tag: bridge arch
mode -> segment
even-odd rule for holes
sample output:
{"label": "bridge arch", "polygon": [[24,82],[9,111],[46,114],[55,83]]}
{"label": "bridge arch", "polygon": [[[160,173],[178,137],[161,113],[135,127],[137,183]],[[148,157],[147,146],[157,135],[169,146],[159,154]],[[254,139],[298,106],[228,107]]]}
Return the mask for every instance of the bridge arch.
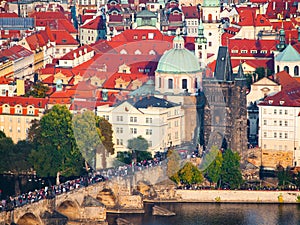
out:
{"label": "bridge arch", "polygon": [[80,207],[77,201],[69,200],[65,200],[57,207],[57,211],[62,214],[68,217],[68,219],[77,219],[79,218],[81,214],[80,213]]}
{"label": "bridge arch", "polygon": [[42,225],[42,222],[39,217],[35,216],[33,213],[29,212],[27,213],[26,213],[22,216],[21,216],[17,222],[18,225]]}

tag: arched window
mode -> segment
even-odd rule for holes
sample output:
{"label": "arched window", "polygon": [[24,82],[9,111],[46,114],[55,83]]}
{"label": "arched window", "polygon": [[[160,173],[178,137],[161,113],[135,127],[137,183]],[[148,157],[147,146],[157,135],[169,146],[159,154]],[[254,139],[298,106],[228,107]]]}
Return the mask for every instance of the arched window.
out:
{"label": "arched window", "polygon": [[299,66],[295,66],[294,69],[294,76],[299,76]]}
{"label": "arched window", "polygon": [[208,22],[211,23],[212,21],[212,14],[209,14],[208,17]]}
{"label": "arched window", "polygon": [[158,87],[161,88],[161,78],[159,77],[158,83]]}
{"label": "arched window", "polygon": [[182,89],[185,89],[183,90],[187,89],[187,79],[182,79]]}
{"label": "arched window", "polygon": [[281,66],[277,65],[277,73],[281,72],[280,71],[280,67]]}
{"label": "arched window", "polygon": [[135,55],[141,55],[141,51],[140,50],[136,50],[135,53]]}
{"label": "arched window", "polygon": [[10,106],[8,104],[4,104],[2,107],[2,112],[8,114],[10,113]]}
{"label": "arched window", "polygon": [[287,66],[285,66],[284,69],[288,74],[289,72],[289,67]]}
{"label": "arched window", "polygon": [[22,114],[22,107],[20,105],[16,105],[15,108],[15,114]]}
{"label": "arched window", "polygon": [[168,79],[168,89],[173,89],[173,79]]}
{"label": "arched window", "polygon": [[156,55],[156,52],[154,50],[150,50],[149,53],[149,55]]}
{"label": "arched window", "polygon": [[120,52],[120,54],[127,54],[127,51],[124,49],[123,48]]}

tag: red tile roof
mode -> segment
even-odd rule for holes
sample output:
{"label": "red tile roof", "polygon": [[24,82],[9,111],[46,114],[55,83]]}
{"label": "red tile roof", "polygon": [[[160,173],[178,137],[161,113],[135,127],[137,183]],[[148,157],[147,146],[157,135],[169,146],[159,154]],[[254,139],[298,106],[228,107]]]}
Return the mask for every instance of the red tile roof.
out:
{"label": "red tile roof", "polygon": [[64,13],[59,11],[53,12],[48,11],[46,12],[34,12],[30,15],[29,16],[29,17],[34,18],[37,20],[42,19],[67,19],[67,17],[63,14]]}
{"label": "red tile roof", "polygon": [[[254,56],[262,58],[269,57],[273,57],[272,51],[276,51],[276,44],[280,43],[279,42],[278,40],[259,40],[239,39],[228,39],[228,46],[230,55],[236,57],[240,56],[238,57]],[[267,52],[266,54],[260,53],[261,50],[266,50]],[[255,53],[251,53],[251,50],[256,50],[259,52]],[[247,50],[247,53],[241,53],[241,50]],[[238,50],[238,53],[233,53],[232,50]]]}
{"label": "red tile roof", "polygon": [[79,45],[79,43],[73,38],[74,37],[70,35],[69,32],[61,30],[55,30],[57,31],[52,31],[52,33],[56,43],[56,45]]}
{"label": "red tile roof", "polygon": [[198,11],[197,6],[182,6],[182,11],[184,15],[185,19],[199,19],[199,15]]}
{"label": "red tile roof", "polygon": [[288,91],[285,91],[283,90],[272,96],[269,96],[264,99],[265,100],[258,105],[267,106],[275,106],[294,107],[300,107],[300,90],[299,88],[297,89],[292,89]]}
{"label": "red tile roof", "polygon": [[270,19],[277,19],[278,14],[281,14],[285,20],[286,17],[287,18],[291,18],[291,15],[296,15],[298,9],[297,4],[298,0],[270,0],[268,6],[266,10],[266,16]]}
{"label": "red tile roof", "polygon": [[274,30],[279,30],[283,27],[284,30],[294,29],[295,27],[294,23],[291,21],[278,21],[276,22],[271,22],[273,29]]}
{"label": "red tile roof", "polygon": [[272,25],[269,20],[270,19],[267,19],[265,15],[258,14],[260,15],[257,15],[254,21],[254,26],[258,27],[261,26],[272,26]]}
{"label": "red tile roof", "polygon": [[1,13],[0,14],[0,18],[18,18],[18,17],[17,13],[13,12],[11,13],[7,12],[3,12]]}
{"label": "red tile roof", "polygon": [[24,97],[1,97],[0,100],[0,106],[4,105],[2,104],[7,104],[11,106],[20,105],[23,107],[27,107],[27,106],[31,105],[37,108],[45,108],[46,104],[47,104],[48,100],[47,98],[42,98]]}
{"label": "red tile roof", "polygon": [[96,18],[90,21],[86,24],[85,23],[82,27],[81,25],[81,28],[86,29],[99,30],[104,29],[105,23],[102,18],[101,16],[97,16]]}
{"label": "red tile roof", "polygon": [[86,54],[86,51],[88,53],[94,50],[93,48],[88,45],[84,46],[82,46],[74,50],[73,50],[66,54],[62,57],[61,56],[60,60],[73,60],[75,59],[74,55],[78,56],[76,57],[80,56],[80,52],[81,50],[81,54],[84,55]]}
{"label": "red tile roof", "polygon": [[292,77],[285,71],[282,71],[276,74],[275,75],[275,80],[282,86],[282,90],[283,90],[287,91],[293,89],[297,89],[297,87],[300,91],[300,83]]}
{"label": "red tile roof", "polygon": [[27,49],[22,46],[18,45],[14,45],[14,46],[8,49],[3,50],[0,52],[0,56],[5,56],[9,58],[9,59],[14,61],[26,57],[33,55],[33,53]]}

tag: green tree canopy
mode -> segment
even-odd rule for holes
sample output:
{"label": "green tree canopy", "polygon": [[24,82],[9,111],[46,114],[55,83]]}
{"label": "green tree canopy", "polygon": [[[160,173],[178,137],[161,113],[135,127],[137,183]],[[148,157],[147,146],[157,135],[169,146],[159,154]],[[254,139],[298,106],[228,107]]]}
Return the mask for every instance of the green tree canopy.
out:
{"label": "green tree canopy", "polygon": [[227,149],[223,154],[223,160],[221,170],[221,177],[220,181],[222,186],[228,186],[232,189],[234,189],[239,188],[242,183],[242,176],[240,168],[240,157],[238,153],[237,152],[233,152],[231,149]]}
{"label": "green tree canopy", "polygon": [[111,154],[114,154],[114,145],[112,140],[113,138],[113,133],[112,126],[107,120],[102,117],[97,117],[96,120],[97,126],[100,128],[102,136],[101,141],[102,139],[102,143],[107,151]]}
{"label": "green tree canopy", "polygon": [[198,168],[190,162],[189,162],[185,164],[183,168],[181,168],[178,172],[178,176],[182,184],[187,184],[189,185],[194,184],[198,184],[202,183],[204,179],[202,174]]}
{"label": "green tree canopy", "polygon": [[150,159],[151,157],[151,153],[147,152],[149,146],[147,140],[140,135],[136,138],[133,138],[128,140],[128,144],[127,148],[131,150],[132,150],[132,158],[137,159],[137,161],[140,161],[146,159]]}
{"label": "green tree canopy", "polygon": [[84,158],[88,163],[91,166],[95,169],[96,167],[96,152],[98,148],[99,150],[102,144],[101,135],[101,130],[96,126],[96,122],[98,119],[92,111],[86,111],[81,114],[79,114],[75,115],[73,120],[74,130],[74,134],[78,147],[80,150]]}
{"label": "green tree canopy", "polygon": [[217,153],[214,160],[213,161],[207,168],[205,171],[206,175],[208,180],[213,183],[217,183],[220,179],[221,174],[222,170],[223,157],[222,152],[217,149],[213,151],[216,151]]}
{"label": "green tree canopy", "polygon": [[37,83],[34,83],[31,87],[25,94],[26,97],[33,96],[31,97],[40,98],[44,98],[46,97],[46,93],[49,91],[49,87],[44,85],[44,84],[40,82],[35,82]]}
{"label": "green tree canopy", "polygon": [[176,150],[171,148],[171,149],[168,150],[167,157],[167,176],[172,180],[178,184],[180,183],[180,179],[178,175],[178,171],[180,170],[181,166],[180,167],[181,161],[180,163],[181,159],[177,151]]}
{"label": "green tree canopy", "polygon": [[39,124],[33,127],[30,132],[33,139],[33,143],[35,144],[35,148],[31,155],[31,161],[34,166],[34,168],[40,176],[55,176],[59,172],[63,175],[68,176],[75,175],[79,175],[83,165],[83,159],[78,148],[77,147],[73,131],[72,116],[70,112],[65,106],[56,105],[44,115],[39,122]]}

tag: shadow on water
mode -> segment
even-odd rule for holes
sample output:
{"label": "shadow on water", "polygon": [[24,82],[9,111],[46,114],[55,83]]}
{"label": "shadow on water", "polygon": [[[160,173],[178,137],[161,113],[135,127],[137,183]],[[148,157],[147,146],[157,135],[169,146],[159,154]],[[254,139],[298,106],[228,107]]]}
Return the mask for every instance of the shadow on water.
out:
{"label": "shadow on water", "polygon": [[211,225],[255,225],[259,224],[274,225],[300,225],[300,209],[299,205],[293,204],[286,204],[282,205],[274,204],[232,204],[226,203],[222,204],[214,203],[160,203],[156,204],[175,212],[176,216],[169,217],[157,216],[152,216],[152,208],[153,204],[146,203],[145,206],[146,214],[135,214],[131,215],[127,214],[126,215],[122,214],[118,215],[114,214],[109,214],[107,215],[109,225],[115,225],[117,217],[123,218],[131,222],[135,225]]}

